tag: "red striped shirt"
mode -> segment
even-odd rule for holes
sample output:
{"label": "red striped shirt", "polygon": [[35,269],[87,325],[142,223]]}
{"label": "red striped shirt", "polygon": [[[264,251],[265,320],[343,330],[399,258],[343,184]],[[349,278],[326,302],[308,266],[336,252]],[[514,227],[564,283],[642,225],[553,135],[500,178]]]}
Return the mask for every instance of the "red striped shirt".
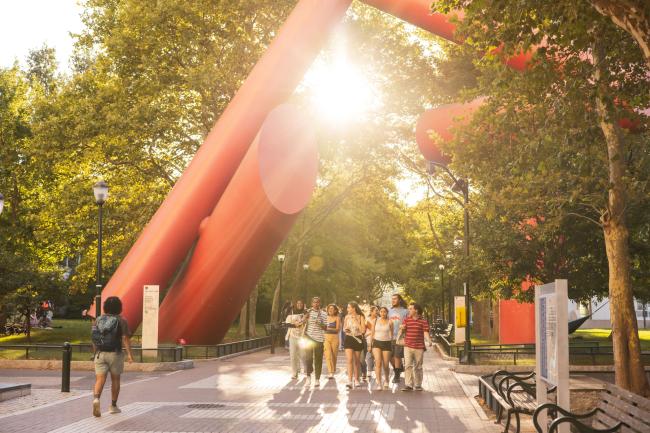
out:
{"label": "red striped shirt", "polygon": [[422,318],[415,319],[408,316],[403,322],[405,328],[405,346],[414,349],[425,349],[424,333],[429,331],[428,322]]}

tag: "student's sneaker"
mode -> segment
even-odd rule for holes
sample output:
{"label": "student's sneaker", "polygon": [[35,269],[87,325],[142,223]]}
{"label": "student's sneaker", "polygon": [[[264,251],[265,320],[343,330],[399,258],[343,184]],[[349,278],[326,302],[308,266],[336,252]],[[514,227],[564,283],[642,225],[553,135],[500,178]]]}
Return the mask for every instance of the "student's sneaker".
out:
{"label": "student's sneaker", "polygon": [[384,383],[383,385],[383,389],[386,390],[390,389],[389,388],[389,384],[388,383]]}
{"label": "student's sneaker", "polygon": [[320,380],[318,379],[316,379],[314,383],[314,387],[317,388],[320,386]]}
{"label": "student's sneaker", "polygon": [[423,391],[423,387],[421,386],[417,386],[413,389],[415,389],[415,391]]}
{"label": "student's sneaker", "polygon": [[93,406],[93,416],[97,417],[101,417],[100,402],[99,398],[94,398],[92,406]]}
{"label": "student's sneaker", "polygon": [[354,388],[359,388],[360,386],[360,382],[355,380],[354,384]]}
{"label": "student's sneaker", "polygon": [[348,382],[346,385],[346,388],[349,390],[353,389],[353,385],[352,382]]}
{"label": "student's sneaker", "polygon": [[328,376],[328,380],[332,380],[334,379],[334,375],[333,374],[329,374]]}
{"label": "student's sneaker", "polygon": [[309,386],[311,385],[311,376],[306,376],[304,385],[308,387]]}
{"label": "student's sneaker", "polygon": [[383,389],[384,389],[380,383],[377,383],[376,386],[375,390],[376,389],[378,391],[382,390]]}
{"label": "student's sneaker", "polygon": [[292,380],[296,380],[298,378],[298,374],[293,374],[291,377]]}
{"label": "student's sneaker", "polygon": [[406,392],[414,391],[413,390],[413,388],[409,386],[405,386],[405,387],[401,389],[401,391]]}
{"label": "student's sneaker", "polygon": [[398,372],[394,373],[393,379],[393,383],[399,383],[400,381],[400,374],[401,373]]}
{"label": "student's sneaker", "polygon": [[111,405],[109,409],[109,413],[112,414],[117,414],[123,412],[116,406]]}

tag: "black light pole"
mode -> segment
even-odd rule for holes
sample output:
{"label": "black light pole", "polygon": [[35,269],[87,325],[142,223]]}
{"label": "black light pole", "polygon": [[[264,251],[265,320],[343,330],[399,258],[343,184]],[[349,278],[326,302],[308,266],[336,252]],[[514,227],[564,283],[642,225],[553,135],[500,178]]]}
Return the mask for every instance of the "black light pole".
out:
{"label": "black light pole", "polygon": [[282,253],[279,253],[277,257],[279,262],[280,262],[280,269],[279,292],[279,302],[278,317],[277,321],[281,323],[282,314],[282,310],[284,306],[282,296],[282,286],[283,268],[283,264],[285,260],[285,254],[281,252]]}
{"label": "black light pole", "polygon": [[[435,172],[435,167],[440,167],[449,175],[454,183],[451,190],[457,194],[462,196],[462,200],[464,224],[464,255],[467,265],[469,257],[469,211],[468,207],[469,199],[469,183],[467,179],[459,179],[443,164],[431,161],[430,160],[427,169],[430,175]],[[465,335],[464,350],[466,363],[469,359],[469,355],[471,348],[471,340],[470,323],[471,317],[470,310],[471,300],[469,284],[469,272],[464,272],[465,280],[463,284],[465,300],[465,312],[466,318]]]}
{"label": "black light pole", "polygon": [[438,267],[440,271],[440,277],[441,285],[440,283],[441,291],[440,300],[441,316],[441,320],[443,323],[445,319],[444,314],[445,297],[444,288],[444,271],[445,267],[444,264],[440,264]]}
{"label": "black light pole", "polygon": [[301,295],[302,298],[304,303],[305,301],[307,291],[308,281],[308,272],[310,268],[309,264],[304,262],[303,267],[304,272],[305,270],[305,276],[303,284],[303,289]]}
{"label": "black light pole", "polygon": [[98,206],[98,239],[97,260],[96,283],[95,308],[96,306],[95,318],[98,318],[101,314],[101,301],[102,279],[102,234],[103,212],[103,205],[108,197],[108,185],[103,180],[96,183],[93,187],[93,191],[96,203]]}

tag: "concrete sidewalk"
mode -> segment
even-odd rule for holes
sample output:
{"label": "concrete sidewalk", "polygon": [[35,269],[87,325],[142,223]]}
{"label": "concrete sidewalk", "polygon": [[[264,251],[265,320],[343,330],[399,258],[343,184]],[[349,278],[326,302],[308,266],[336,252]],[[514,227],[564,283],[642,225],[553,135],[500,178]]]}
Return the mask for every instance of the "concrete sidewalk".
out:
{"label": "concrete sidewalk", "polygon": [[[442,432],[459,433],[472,431],[478,433],[499,432],[500,428],[485,418],[472,400],[466,396],[459,382],[449,368],[450,364],[431,351],[425,354],[424,391],[405,393],[396,389],[377,391],[366,389],[345,390],[344,357],[339,358],[339,373],[334,381],[322,378],[319,388],[305,387],[303,381],[290,381],[288,354],[281,349],[276,355],[260,352],[224,360],[197,362],[194,369],[162,374],[140,374],[129,378],[121,393],[119,404],[123,412],[115,416],[107,413],[110,398],[107,385],[102,400],[103,417],[94,419],[91,414],[92,393],[75,388],[78,395],[59,401],[51,401],[48,406],[22,410],[14,415],[0,416],[1,433],[38,432],[74,433],[127,432],[369,432]],[[88,378],[73,380],[73,384],[88,384]]]}

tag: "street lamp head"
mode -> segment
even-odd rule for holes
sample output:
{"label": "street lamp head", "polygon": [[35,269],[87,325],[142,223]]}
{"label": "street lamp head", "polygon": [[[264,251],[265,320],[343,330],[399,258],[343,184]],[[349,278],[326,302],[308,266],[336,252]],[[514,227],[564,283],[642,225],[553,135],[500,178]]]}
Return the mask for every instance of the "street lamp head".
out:
{"label": "street lamp head", "polygon": [[3,194],[0,193],[0,214],[2,213],[4,205],[4,198]]}
{"label": "street lamp head", "polygon": [[446,269],[445,268],[444,264],[440,264],[438,268],[442,271],[442,270]]}
{"label": "street lamp head", "polygon": [[279,253],[277,257],[279,262],[281,262],[281,263],[285,261],[285,254],[283,253]]}
{"label": "street lamp head", "polygon": [[103,205],[108,198],[109,195],[108,190],[108,185],[105,181],[101,180],[96,183],[93,187],[93,190],[96,202],[99,205]]}
{"label": "street lamp head", "polygon": [[304,265],[303,263],[303,270],[309,270],[309,264],[305,263]]}

